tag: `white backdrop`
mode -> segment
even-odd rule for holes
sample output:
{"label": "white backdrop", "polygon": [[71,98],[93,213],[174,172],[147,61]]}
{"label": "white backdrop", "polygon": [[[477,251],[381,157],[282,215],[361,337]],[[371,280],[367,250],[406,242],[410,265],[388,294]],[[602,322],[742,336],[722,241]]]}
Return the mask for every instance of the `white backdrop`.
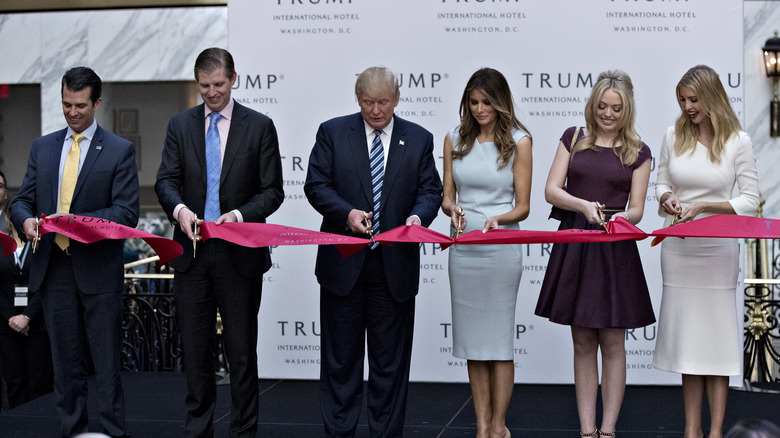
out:
{"label": "white backdrop", "polygon": [[[511,85],[520,118],[534,136],[534,167],[531,215],[522,225],[525,229],[556,229],[558,222],[546,219],[550,208],[543,199],[543,187],[560,134],[569,126],[583,124],[583,108],[597,74],[612,67],[627,71],[634,81],[639,132],[657,157],[662,135],[679,113],[673,88],[683,73],[694,64],[705,63],[718,70],[739,117],[743,119],[743,27],[742,0],[679,0],[675,1],[583,0],[233,0],[229,1],[229,48],[234,56],[239,78],[232,95],[240,102],[270,116],[277,126],[283,158],[286,200],[268,222],[318,230],[321,217],[309,205],[302,191],[308,158],[319,122],[359,110],[353,93],[355,76],[367,67],[379,64],[393,69],[401,79],[401,100],[395,114],[422,125],[435,134],[437,165],[441,172],[441,146],[445,132],[458,124],[458,104],[467,79],[479,67],[490,66],[503,72]],[[265,277],[258,350],[261,377],[317,379],[319,375],[319,288],[313,275],[316,247],[273,247],[273,267]],[[516,381],[527,383],[572,383],[570,329],[532,315],[551,245],[527,245],[516,317]],[[418,298],[411,378],[417,381],[467,381],[465,362],[451,357],[450,309],[446,251],[428,244],[421,245],[421,286]],[[678,375],[654,370],[651,365],[656,333],[656,324],[627,334],[628,382],[647,384],[679,383]],[[661,295],[659,250],[645,241],[639,244],[657,316]],[[638,226],[648,232],[661,227],[654,190],[656,172],[654,160],[644,219]],[[430,228],[447,234],[448,222],[442,214]]]}

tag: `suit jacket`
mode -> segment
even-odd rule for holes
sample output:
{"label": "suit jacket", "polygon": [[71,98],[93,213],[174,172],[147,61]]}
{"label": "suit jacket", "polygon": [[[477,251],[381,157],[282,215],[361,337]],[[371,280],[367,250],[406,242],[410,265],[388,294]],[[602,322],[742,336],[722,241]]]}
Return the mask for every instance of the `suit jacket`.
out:
{"label": "suit jacket", "polygon": [[8,325],[8,321],[13,315],[23,314],[30,318],[30,332],[45,332],[45,326],[42,316],[42,305],[39,293],[28,294],[28,306],[20,307],[14,305],[15,297],[15,286],[26,286],[29,282],[29,274],[32,252],[31,248],[27,248],[27,252],[21,271],[17,265],[13,254],[0,258],[0,333],[15,333]]}
{"label": "suit jacket", "polygon": [[[134,147],[132,143],[105,130],[98,126],[79,174],[70,209],[71,214],[100,218],[131,227],[137,226],[139,214],[139,187]],[[57,213],[60,158],[67,128],[35,139],[30,153],[27,170],[21,187],[11,204],[11,219],[18,232],[22,230],[22,223],[28,218]],[[121,293],[123,289],[123,240],[107,240],[86,244],[71,240],[69,248],[77,286],[83,292],[88,294],[111,293]],[[41,237],[37,251],[31,255],[31,262],[29,291],[33,293],[39,289],[46,273],[55,237],[55,233],[47,233]],[[24,240],[24,232],[19,234]]]}
{"label": "suit jacket", "polygon": [[[366,238],[365,234],[355,235],[348,228],[346,222],[349,213],[353,208],[370,212],[373,208],[368,147],[363,119],[360,112],[330,120],[320,125],[310,158],[304,190],[311,205],[324,216],[320,231]],[[394,116],[394,125],[389,147],[382,191],[380,233],[403,225],[410,215],[418,215],[423,226],[429,226],[436,216],[442,201],[442,184],[434,163],[432,134],[418,125]],[[380,245],[390,292],[396,301],[405,301],[417,295],[419,283],[419,243],[395,243],[391,246]],[[319,246],[315,272],[321,286],[338,295],[347,295],[355,285],[367,253],[367,249],[347,258],[342,258],[334,246]]]}
{"label": "suit jacket", "polygon": [[[283,190],[281,161],[276,130],[271,119],[235,102],[221,170],[219,197],[222,214],[238,208],[245,222],[265,222],[266,218],[279,208],[284,198]],[[161,206],[174,224],[174,240],[183,245],[184,254],[169,263],[176,271],[183,272],[189,268],[193,256],[192,243],[173,216],[173,211],[178,204],[184,204],[201,219],[204,214],[207,182],[205,148],[205,108],[202,103],[170,119],[155,188]],[[245,278],[261,275],[271,267],[269,248],[249,248],[233,245],[232,257],[234,265]]]}

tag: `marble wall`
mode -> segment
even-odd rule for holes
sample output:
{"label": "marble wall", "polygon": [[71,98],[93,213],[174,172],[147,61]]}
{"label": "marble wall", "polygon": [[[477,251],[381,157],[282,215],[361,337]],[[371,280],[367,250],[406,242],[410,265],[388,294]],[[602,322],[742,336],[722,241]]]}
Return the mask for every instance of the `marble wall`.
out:
{"label": "marble wall", "polygon": [[745,103],[745,113],[743,129],[751,135],[757,156],[759,179],[762,198],[766,200],[764,207],[764,217],[780,218],[780,174],[777,167],[780,163],[780,137],[774,138],[769,136],[769,103],[772,97],[772,81],[767,77],[763,63],[762,48],[768,38],[773,36],[775,30],[780,30],[780,1],[745,1],[744,8]]}
{"label": "marble wall", "polygon": [[[51,103],[59,101],[61,75],[67,68],[77,65],[88,65],[94,68],[106,82],[119,81],[191,80],[193,61],[202,48],[214,46],[227,47],[227,7],[186,8],[60,12],[0,15],[0,84],[41,83],[41,133],[51,132],[63,126],[60,106]],[[766,78],[762,62],[761,46],[780,26],[780,1],[744,1],[745,99],[744,129],[751,134],[757,154],[762,195],[766,200],[764,211],[766,217],[780,218],[780,173],[773,170],[780,161],[780,139],[769,137],[769,102],[772,96],[771,81]],[[696,59],[695,49],[691,49],[692,62],[707,62]]]}
{"label": "marble wall", "polygon": [[72,66],[87,65],[98,71],[104,82],[125,81],[192,80],[192,65],[197,55],[203,48],[216,46],[227,47],[227,7],[185,8],[60,12],[0,15],[0,57],[3,61],[0,68],[0,83],[41,83],[41,132],[46,133],[63,127],[61,107],[51,103],[60,101],[60,82],[63,72]]}

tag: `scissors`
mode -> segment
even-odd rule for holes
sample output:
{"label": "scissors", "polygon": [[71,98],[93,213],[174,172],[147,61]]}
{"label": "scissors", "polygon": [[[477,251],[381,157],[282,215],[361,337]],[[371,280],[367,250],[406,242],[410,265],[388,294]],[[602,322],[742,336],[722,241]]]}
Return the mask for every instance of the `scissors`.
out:
{"label": "scissors", "polygon": [[607,227],[605,215],[603,211],[604,206],[601,204],[597,202],[600,221],[600,225],[605,229],[607,233],[609,233],[609,229]]}
{"label": "scissors", "polygon": [[197,243],[200,239],[200,226],[198,225],[198,221],[196,217],[196,220],[194,224],[193,233],[192,243],[193,245],[193,258],[195,258],[196,252]]}
{"label": "scissors", "polygon": [[458,207],[458,222],[455,234],[453,237],[453,250],[454,252],[457,248],[456,244],[455,246],[454,244],[458,236],[461,235],[463,231],[462,227],[463,211],[461,207]]}
{"label": "scissors", "polygon": [[38,245],[40,236],[39,231],[39,219],[35,219],[35,230],[36,234],[35,237],[32,242],[32,248],[34,254],[37,249]]}
{"label": "scissors", "polygon": [[372,243],[375,243],[373,232],[370,221],[368,217],[368,213],[364,211],[363,212],[364,219],[362,223],[366,226],[367,230],[366,232],[369,236]]}

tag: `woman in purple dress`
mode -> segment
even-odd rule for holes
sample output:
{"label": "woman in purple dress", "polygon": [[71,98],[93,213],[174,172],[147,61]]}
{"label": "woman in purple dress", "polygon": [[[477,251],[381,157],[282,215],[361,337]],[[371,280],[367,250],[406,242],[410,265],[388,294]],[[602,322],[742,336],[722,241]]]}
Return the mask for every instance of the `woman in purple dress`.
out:
{"label": "woman in purple dress", "polygon": [[[535,313],[553,322],[571,326],[573,344],[575,389],[582,436],[600,437],[613,436],[624,393],[626,374],[625,329],[641,327],[653,323],[655,319],[638,251],[634,240],[610,243],[562,243],[553,246]],[[621,217],[636,225],[642,218],[650,171],[651,153],[635,131],[635,112],[632,82],[628,75],[618,70],[610,70],[599,75],[585,108],[586,128],[569,128],[562,134],[545,187],[545,199],[553,205],[553,217],[562,221],[559,229],[603,229],[604,221]],[[596,426],[596,408],[599,385],[598,356],[599,348],[602,356],[601,382],[603,410],[600,431]]]}

